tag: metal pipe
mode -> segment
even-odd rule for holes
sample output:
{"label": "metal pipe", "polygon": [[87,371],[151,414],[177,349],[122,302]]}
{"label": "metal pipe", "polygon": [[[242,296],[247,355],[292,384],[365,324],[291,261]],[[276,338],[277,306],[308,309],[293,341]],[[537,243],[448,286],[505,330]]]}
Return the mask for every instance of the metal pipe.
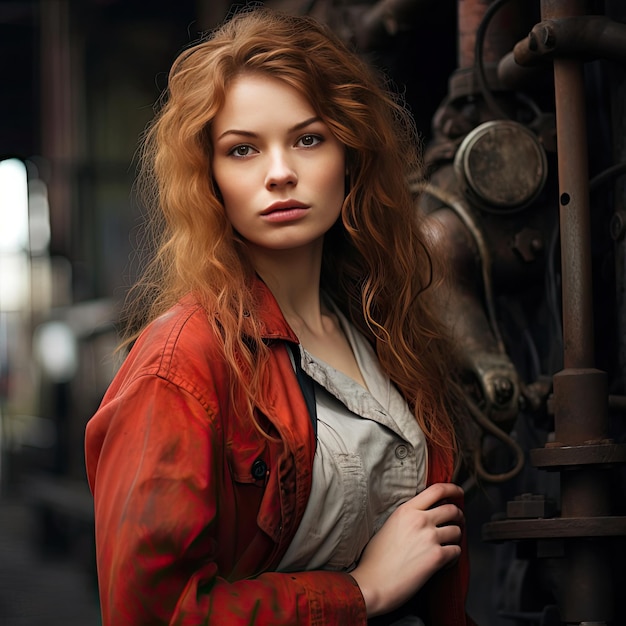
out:
{"label": "metal pipe", "polygon": [[535,26],[527,37],[516,44],[513,50],[503,57],[498,64],[497,75],[503,86],[513,89],[529,83],[546,64],[556,57],[575,57],[579,55],[587,59],[607,59],[620,63],[626,63],[626,25],[602,16],[569,17],[543,21]]}
{"label": "metal pipe", "polygon": [[[579,59],[554,57],[554,72],[559,190],[563,323],[564,369],[554,376],[555,416],[555,445],[564,447],[601,441],[606,437],[608,396],[605,373],[594,369],[591,246],[587,132],[585,104],[586,99],[582,63]],[[578,538],[567,541],[565,552],[567,562],[565,582],[562,595],[558,600],[561,617],[567,624],[578,624],[587,620],[608,621],[612,618],[612,581],[605,565],[606,544]],[[563,519],[590,518],[606,515],[611,511],[609,491],[598,470],[583,466],[561,471],[561,515]],[[584,15],[587,4],[581,0],[541,0],[542,21]]]}
{"label": "metal pipe", "polygon": [[[555,58],[554,70],[557,140],[563,295],[564,369],[593,367],[594,359],[592,300],[590,222],[587,147],[587,138],[583,68],[579,60]],[[572,0],[542,0],[542,12],[549,15],[558,11],[584,11],[584,2]]]}
{"label": "metal pipe", "polygon": [[604,16],[576,16],[544,21],[532,28],[528,38],[517,43],[514,49],[515,60],[521,65],[531,65],[542,62],[542,57],[549,55],[574,57],[579,54],[583,54],[585,58],[605,58],[621,63],[626,63],[626,25],[614,21]]}

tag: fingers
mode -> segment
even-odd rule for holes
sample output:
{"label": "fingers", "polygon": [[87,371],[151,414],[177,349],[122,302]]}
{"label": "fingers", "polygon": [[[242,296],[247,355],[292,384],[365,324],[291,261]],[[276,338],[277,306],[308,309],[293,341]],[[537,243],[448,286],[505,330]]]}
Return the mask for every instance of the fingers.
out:
{"label": "fingers", "polygon": [[457,485],[450,483],[439,483],[430,486],[408,503],[427,513],[431,524],[437,527],[438,542],[442,545],[449,543],[456,544],[461,541],[462,527],[465,521],[463,511],[456,505],[447,501],[449,499],[457,499],[463,496],[463,490]]}
{"label": "fingers", "polygon": [[418,508],[425,510],[430,508],[444,500],[462,498],[464,493],[461,487],[452,483],[436,483],[428,487],[413,498],[413,502],[418,505]]}
{"label": "fingers", "polygon": [[439,526],[449,524],[462,525],[464,522],[464,514],[460,508],[453,504],[443,504],[429,510],[433,524]]}
{"label": "fingers", "polygon": [[457,545],[461,542],[462,532],[460,526],[456,525],[450,525],[437,528],[437,535],[438,543],[443,546],[450,545]]}

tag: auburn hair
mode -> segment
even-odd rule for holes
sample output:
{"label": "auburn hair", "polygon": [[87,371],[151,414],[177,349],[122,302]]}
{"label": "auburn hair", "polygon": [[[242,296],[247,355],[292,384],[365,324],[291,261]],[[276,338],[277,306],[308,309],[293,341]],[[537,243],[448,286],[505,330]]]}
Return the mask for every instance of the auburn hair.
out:
{"label": "auburn hair", "polygon": [[348,181],[341,217],[325,238],[321,285],[339,307],[372,341],[383,369],[404,396],[429,440],[451,453],[456,448],[449,391],[449,346],[426,294],[433,281],[433,266],[407,179],[420,171],[419,144],[414,124],[400,98],[370,66],[353,53],[326,27],[312,19],[257,9],[239,13],[200,42],[184,50],[174,62],[157,113],[143,138],[139,187],[147,207],[155,246],[152,260],[130,294],[127,309],[127,343],[131,343],[143,326],[164,312],[185,294],[194,293],[212,319],[218,319],[225,360],[237,385],[244,390],[250,407],[259,406],[259,390],[265,378],[268,350],[255,323],[256,306],[250,286],[253,270],[226,215],[211,172],[212,150],[209,131],[234,78],[246,73],[260,73],[280,79],[306,97],[337,139],[345,146]]}

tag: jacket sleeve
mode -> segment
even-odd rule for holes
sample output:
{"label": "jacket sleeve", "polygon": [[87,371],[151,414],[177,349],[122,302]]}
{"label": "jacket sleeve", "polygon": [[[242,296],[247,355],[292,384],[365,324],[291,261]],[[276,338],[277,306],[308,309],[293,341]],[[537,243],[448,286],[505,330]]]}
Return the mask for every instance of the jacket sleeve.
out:
{"label": "jacket sleeve", "polygon": [[349,575],[335,572],[264,573],[256,578],[227,582],[218,568],[216,557],[221,542],[234,542],[235,538],[217,536],[217,520],[220,513],[220,480],[224,479],[222,437],[217,420],[193,388],[184,388],[156,376],[150,375],[138,378],[122,392],[105,401],[88,425],[86,435],[86,464],[95,504],[96,544],[103,626],[134,626],[164,624],[187,626],[203,624],[273,626],[366,624],[364,601],[358,587]]}

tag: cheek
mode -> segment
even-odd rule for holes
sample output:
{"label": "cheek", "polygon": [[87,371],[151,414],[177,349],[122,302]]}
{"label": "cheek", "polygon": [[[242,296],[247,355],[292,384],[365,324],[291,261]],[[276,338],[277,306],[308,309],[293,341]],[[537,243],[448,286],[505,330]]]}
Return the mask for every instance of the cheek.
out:
{"label": "cheek", "polygon": [[237,204],[242,189],[243,183],[240,177],[235,177],[233,173],[227,168],[219,167],[214,168],[214,179],[217,196],[225,206],[227,213],[229,212],[229,205]]}
{"label": "cheek", "polygon": [[342,203],[347,193],[347,187],[345,170],[345,166],[343,160],[341,160],[333,167],[327,169],[324,175],[324,180],[319,182],[327,189],[330,196]]}
{"label": "cheek", "polygon": [[223,203],[225,208],[225,213],[226,217],[232,226],[237,230],[243,227],[245,223],[245,212],[240,201],[236,196],[231,195],[225,199]]}

